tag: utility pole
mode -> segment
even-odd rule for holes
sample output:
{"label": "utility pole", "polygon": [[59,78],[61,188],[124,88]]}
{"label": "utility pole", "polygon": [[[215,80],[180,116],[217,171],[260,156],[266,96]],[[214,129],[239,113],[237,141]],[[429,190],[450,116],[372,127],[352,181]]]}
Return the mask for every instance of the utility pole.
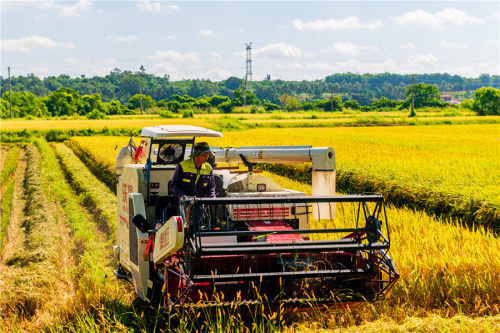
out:
{"label": "utility pole", "polygon": [[143,113],[143,108],[142,95],[142,91],[141,86],[142,76],[145,70],[144,66],[141,65],[140,69],[141,73],[139,79],[139,88],[140,98],[140,102],[141,116]]}
{"label": "utility pole", "polygon": [[246,70],[244,86],[243,105],[246,106],[247,89],[251,89],[252,74],[251,63],[251,50],[252,42],[244,44],[246,45]]}
{"label": "utility pole", "polygon": [[411,108],[410,117],[412,117],[416,116],[414,109],[414,93],[413,89],[414,83],[414,76],[412,76],[411,79]]}
{"label": "utility pole", "polygon": [[334,90],[334,86],[332,83],[331,88],[331,111],[333,114],[334,109],[333,111],[333,106]]}
{"label": "utility pole", "polygon": [[10,117],[13,118],[12,107],[12,93],[11,84],[10,65],[8,68],[9,84],[9,94],[10,110]]}

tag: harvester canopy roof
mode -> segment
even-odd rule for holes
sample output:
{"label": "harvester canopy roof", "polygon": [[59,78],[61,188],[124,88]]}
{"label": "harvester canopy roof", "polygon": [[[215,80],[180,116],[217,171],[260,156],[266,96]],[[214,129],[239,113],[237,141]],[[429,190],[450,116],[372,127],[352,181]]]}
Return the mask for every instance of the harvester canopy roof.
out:
{"label": "harvester canopy roof", "polygon": [[223,137],[222,133],[201,127],[188,125],[158,125],[160,126],[145,127],[142,129],[141,136],[144,137]]}

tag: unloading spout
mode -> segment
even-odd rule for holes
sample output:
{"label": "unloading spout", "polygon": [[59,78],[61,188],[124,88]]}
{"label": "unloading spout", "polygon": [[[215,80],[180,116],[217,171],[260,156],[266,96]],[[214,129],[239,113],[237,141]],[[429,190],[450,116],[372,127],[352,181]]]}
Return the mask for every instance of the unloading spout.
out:
{"label": "unloading spout", "polygon": [[[335,154],[333,148],[329,147],[293,146],[284,146],[280,147],[272,146],[252,146],[248,147],[212,149],[215,155],[215,163],[242,163],[242,155],[246,161],[250,163],[266,163],[293,164],[305,162],[312,162],[312,192],[313,196],[328,196],[335,195]],[[318,204],[313,210],[313,218],[332,219],[335,217],[335,204]]]}

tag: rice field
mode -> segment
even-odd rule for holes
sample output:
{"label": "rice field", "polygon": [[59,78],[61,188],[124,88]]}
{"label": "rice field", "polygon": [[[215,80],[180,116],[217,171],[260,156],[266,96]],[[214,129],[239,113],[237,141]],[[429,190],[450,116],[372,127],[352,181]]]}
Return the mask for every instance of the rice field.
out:
{"label": "rice field", "polygon": [[[281,332],[361,332],[452,331],[488,332],[500,330],[500,238],[486,227],[465,228],[461,219],[440,218],[422,211],[389,205],[387,210],[391,240],[390,254],[401,276],[386,300],[352,309],[323,309],[284,317],[281,312],[254,313],[251,319],[243,319],[236,309],[219,310],[213,318],[206,318],[196,310],[185,311],[181,317],[161,314],[137,305],[132,286],[113,278],[116,209],[114,189],[114,163],[119,149],[127,144],[129,137],[74,137],[67,143],[47,143],[43,137],[25,145],[0,146],[2,185],[2,234],[5,246],[0,252],[0,331],[105,332],[184,332],[188,331]],[[214,146],[267,145],[294,145],[331,146],[336,150],[337,170],[388,183],[396,183],[417,192],[428,189],[448,195],[480,200],[496,205],[500,204],[499,183],[499,124],[473,125],[458,125],[346,128],[262,128],[224,133],[224,138],[207,140]],[[311,186],[295,175],[282,176],[265,171],[267,175],[284,187],[311,194]],[[240,122],[255,120],[264,121],[274,115],[242,115]],[[136,117],[135,122],[151,120],[150,126],[171,121]],[[217,117],[213,115],[205,115],[208,124]],[[11,187],[11,200],[5,190],[7,185]],[[338,209],[339,216],[350,212]],[[195,119],[190,124],[204,126]],[[299,122],[303,114],[294,114]],[[10,209],[6,214],[4,202]]]}
{"label": "rice field", "polygon": [[269,128],[292,127],[324,127],[352,125],[356,126],[385,125],[418,125],[441,124],[500,124],[500,116],[477,116],[469,110],[463,109],[452,109],[448,111],[439,109],[432,109],[424,111],[418,112],[416,117],[408,118],[408,112],[395,111],[391,112],[364,112],[348,110],[333,113],[321,112],[287,112],[232,114],[195,114],[193,118],[176,118],[162,119],[158,115],[114,116],[109,116],[108,119],[92,120],[80,116],[25,120],[26,119],[2,120],[1,126],[3,131],[15,131],[32,130],[45,131],[49,130],[86,129],[101,130],[105,128],[114,129],[139,130],[144,127],[156,125],[160,123],[195,125],[219,130],[222,124],[228,121],[237,123],[244,128],[264,127]]}
{"label": "rice field", "polygon": [[[449,220],[445,223],[425,213],[403,208],[390,207],[388,211],[392,244],[390,253],[396,263],[402,277],[395,287],[389,299],[375,306],[376,315],[360,315],[367,321],[374,320],[378,316],[395,318],[399,321],[411,320],[412,316],[419,316],[437,311],[442,316],[456,315],[465,313],[470,316],[498,315],[500,300],[500,291],[498,287],[500,280],[500,240],[491,232],[483,228],[472,230],[462,227],[457,221]],[[115,137],[80,137],[72,139],[100,163],[107,161],[110,173],[114,162],[111,157],[119,150],[114,148],[127,140]],[[310,185],[292,180],[289,178],[265,173],[284,187],[302,191],[308,194],[312,193]],[[309,321],[304,327],[313,328],[318,319]],[[101,142],[98,148],[96,142]],[[399,309],[405,309],[404,314]]]}
{"label": "rice field", "polygon": [[[444,205],[450,205],[453,213],[476,224],[480,222],[497,229],[500,218],[500,158],[500,125],[447,125],[400,127],[364,127],[360,128],[346,127],[324,128],[313,130],[305,128],[257,129],[241,131],[224,132],[224,138],[208,138],[209,145],[216,146],[282,145],[309,145],[319,147],[333,147],[335,151],[339,182],[358,183],[362,185],[366,183],[397,201],[435,210]],[[92,147],[93,154],[104,164],[113,169],[116,155],[108,153],[113,149],[126,145],[128,138],[112,137],[74,137],[71,141],[83,147]],[[285,169],[284,173],[298,174],[310,166],[298,167],[291,171]]]}

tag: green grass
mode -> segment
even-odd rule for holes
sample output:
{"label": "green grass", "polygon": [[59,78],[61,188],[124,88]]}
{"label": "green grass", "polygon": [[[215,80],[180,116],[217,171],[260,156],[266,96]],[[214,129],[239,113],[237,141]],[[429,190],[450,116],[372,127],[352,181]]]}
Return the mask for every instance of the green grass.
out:
{"label": "green grass", "polygon": [[1,200],[1,207],[0,230],[0,254],[2,249],[7,230],[10,220],[12,208],[13,201],[14,179],[14,173],[17,166],[20,148],[18,146],[14,146],[8,151],[0,176],[0,186],[2,187]]}
{"label": "green grass", "polygon": [[18,154],[19,156],[20,147],[16,146],[14,146],[9,150],[0,174],[0,185],[3,185],[14,172],[16,168],[17,164]]}
{"label": "green grass", "polygon": [[104,184],[95,177],[73,152],[72,150],[62,143],[54,144],[56,156],[59,160],[68,181],[74,189],[79,195],[82,204],[92,212],[101,229],[114,241],[116,232],[116,195]]}

